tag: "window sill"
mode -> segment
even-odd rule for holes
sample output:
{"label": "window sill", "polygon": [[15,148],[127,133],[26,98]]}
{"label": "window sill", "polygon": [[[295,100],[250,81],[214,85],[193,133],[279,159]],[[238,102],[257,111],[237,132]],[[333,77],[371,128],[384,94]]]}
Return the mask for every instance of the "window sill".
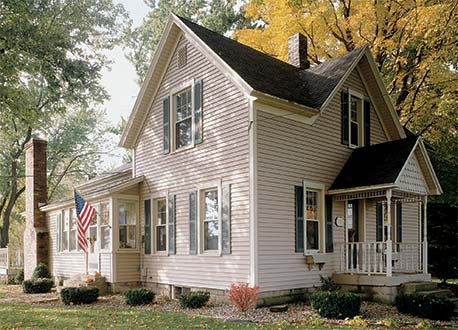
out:
{"label": "window sill", "polygon": [[197,145],[193,143],[188,146],[179,148],[180,149],[175,149],[169,154],[176,154],[178,153],[187,151],[192,149]]}
{"label": "window sill", "polygon": [[222,254],[217,250],[207,250],[209,251],[204,251],[199,254],[198,255],[198,256],[202,256],[207,257],[205,256],[216,257],[220,257]]}
{"label": "window sill", "polygon": [[121,248],[117,250],[116,253],[126,254],[133,253],[139,253],[139,249],[121,249]]}

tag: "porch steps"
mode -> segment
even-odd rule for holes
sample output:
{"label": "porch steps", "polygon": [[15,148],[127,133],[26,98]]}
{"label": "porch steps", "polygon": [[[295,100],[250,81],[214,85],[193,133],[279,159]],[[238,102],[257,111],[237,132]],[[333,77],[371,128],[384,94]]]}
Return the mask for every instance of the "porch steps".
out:
{"label": "porch steps", "polygon": [[450,290],[446,289],[435,289],[437,290],[419,291],[415,292],[420,295],[431,296],[433,296],[439,298],[449,298],[452,296],[452,292]]}
{"label": "porch steps", "polygon": [[436,284],[438,283],[430,282],[408,282],[401,285],[401,291],[406,294],[411,294],[430,291],[437,290],[438,285]]}

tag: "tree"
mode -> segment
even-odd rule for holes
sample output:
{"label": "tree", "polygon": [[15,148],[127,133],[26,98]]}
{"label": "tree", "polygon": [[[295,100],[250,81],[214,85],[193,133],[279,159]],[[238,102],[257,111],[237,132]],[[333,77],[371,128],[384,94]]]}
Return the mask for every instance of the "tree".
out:
{"label": "tree", "polygon": [[233,36],[241,42],[282,60],[287,60],[287,38],[295,33],[300,32],[308,37],[308,57],[311,63],[317,64],[329,59],[343,54],[365,44],[369,45],[403,125],[415,133],[423,136],[435,147],[447,140],[453,141],[449,146],[447,154],[457,154],[458,124],[457,108],[458,100],[458,2],[449,0],[388,0],[384,1],[340,0],[336,1],[326,0],[251,0],[244,7],[246,15],[252,22],[251,27],[239,29]]}
{"label": "tree", "polygon": [[[109,63],[102,51],[111,48],[120,41],[122,25],[126,18],[125,11],[121,5],[114,5],[111,0],[88,0],[80,1],[58,0],[10,1],[4,0],[0,2],[0,120],[0,214],[1,218],[0,247],[8,245],[10,218],[15,206],[24,191],[24,146],[32,136],[40,134],[49,138],[51,151],[54,146],[63,146],[58,140],[69,141],[71,135],[77,133],[67,129],[71,123],[81,138],[89,127],[84,120],[90,118],[98,120],[90,110],[97,104],[107,99],[108,95],[100,84],[101,69]],[[55,149],[57,157],[50,160],[50,169],[59,169],[59,173],[64,175],[77,169],[84,169],[85,163],[74,161],[71,166],[64,167],[61,162],[69,157],[76,156],[75,152],[83,152],[80,144],[74,143],[73,147]],[[53,179],[57,185],[62,179]],[[88,140],[86,146],[90,145],[93,140]],[[56,132],[57,127],[66,128]]]}
{"label": "tree", "polygon": [[145,0],[146,4],[151,8],[151,10],[138,28],[129,27],[126,34],[126,45],[130,50],[127,54],[127,58],[134,66],[138,76],[138,82],[141,83],[146,74],[150,61],[162,34],[170,14],[173,13],[197,21],[201,24],[219,33],[225,33],[240,26],[246,21],[242,12],[236,12],[234,8],[238,0]]}

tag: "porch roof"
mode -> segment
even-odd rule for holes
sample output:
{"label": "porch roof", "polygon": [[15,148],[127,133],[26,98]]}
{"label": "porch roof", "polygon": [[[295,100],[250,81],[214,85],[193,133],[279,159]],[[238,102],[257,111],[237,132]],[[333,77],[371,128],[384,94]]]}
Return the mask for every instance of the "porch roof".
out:
{"label": "porch roof", "polygon": [[424,194],[441,194],[441,188],[433,169],[428,156],[421,139],[414,137],[409,137],[402,139],[355,149],[352,153],[341,171],[329,189],[329,193],[338,193],[350,190],[355,191],[359,188],[366,190],[370,188],[379,189],[380,187],[405,188],[403,182],[405,175],[406,167],[415,166],[414,172],[418,182],[413,182],[414,185],[423,186],[422,189],[415,189],[410,192],[420,191]]}

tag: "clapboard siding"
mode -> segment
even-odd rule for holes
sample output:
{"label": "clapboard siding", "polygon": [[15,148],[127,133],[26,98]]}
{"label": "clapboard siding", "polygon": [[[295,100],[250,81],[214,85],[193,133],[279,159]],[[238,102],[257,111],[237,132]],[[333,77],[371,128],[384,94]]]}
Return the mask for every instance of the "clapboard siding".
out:
{"label": "clapboard siding", "polygon": [[[187,65],[179,70],[174,53],[145,122],[136,146],[135,175],[145,175],[145,180],[141,187],[141,201],[158,192],[166,191],[176,195],[176,255],[141,255],[143,281],[177,285],[226,289],[231,282],[241,281],[246,282],[249,277],[249,185],[248,100],[230,81],[225,74],[221,72],[182,35],[177,47],[187,45]],[[223,256],[189,256],[189,193],[196,190],[197,185],[218,180],[231,184],[231,212],[232,254]],[[162,147],[162,99],[169,94],[170,90],[191,79],[198,80],[203,78],[203,143],[191,149],[164,155]],[[144,233],[143,203],[141,209],[142,233]],[[155,244],[153,236],[152,246]]]}
{"label": "clapboard siding", "polygon": [[[344,241],[344,229],[334,226],[334,252],[330,262],[326,263],[320,272],[316,264],[310,271],[305,264],[303,253],[295,253],[294,216],[294,185],[300,185],[305,180],[323,183],[328,188],[341,170],[352,150],[341,144],[341,130],[340,93],[338,93],[312,126],[279,116],[272,117],[272,115],[257,109],[257,159],[258,237],[258,274],[261,291],[272,291],[303,287],[311,287],[320,284],[320,275],[329,276],[340,267],[341,257],[340,258],[341,245]],[[386,142],[387,137],[373,108],[371,119],[371,144]],[[349,88],[367,96],[364,86],[356,69],[350,75],[344,84],[344,88]],[[333,218],[344,216],[344,202],[333,202]],[[375,203],[369,212],[375,225]]]}
{"label": "clapboard siding", "polygon": [[140,257],[138,253],[117,253],[115,257],[116,263],[116,282],[140,282]]}

